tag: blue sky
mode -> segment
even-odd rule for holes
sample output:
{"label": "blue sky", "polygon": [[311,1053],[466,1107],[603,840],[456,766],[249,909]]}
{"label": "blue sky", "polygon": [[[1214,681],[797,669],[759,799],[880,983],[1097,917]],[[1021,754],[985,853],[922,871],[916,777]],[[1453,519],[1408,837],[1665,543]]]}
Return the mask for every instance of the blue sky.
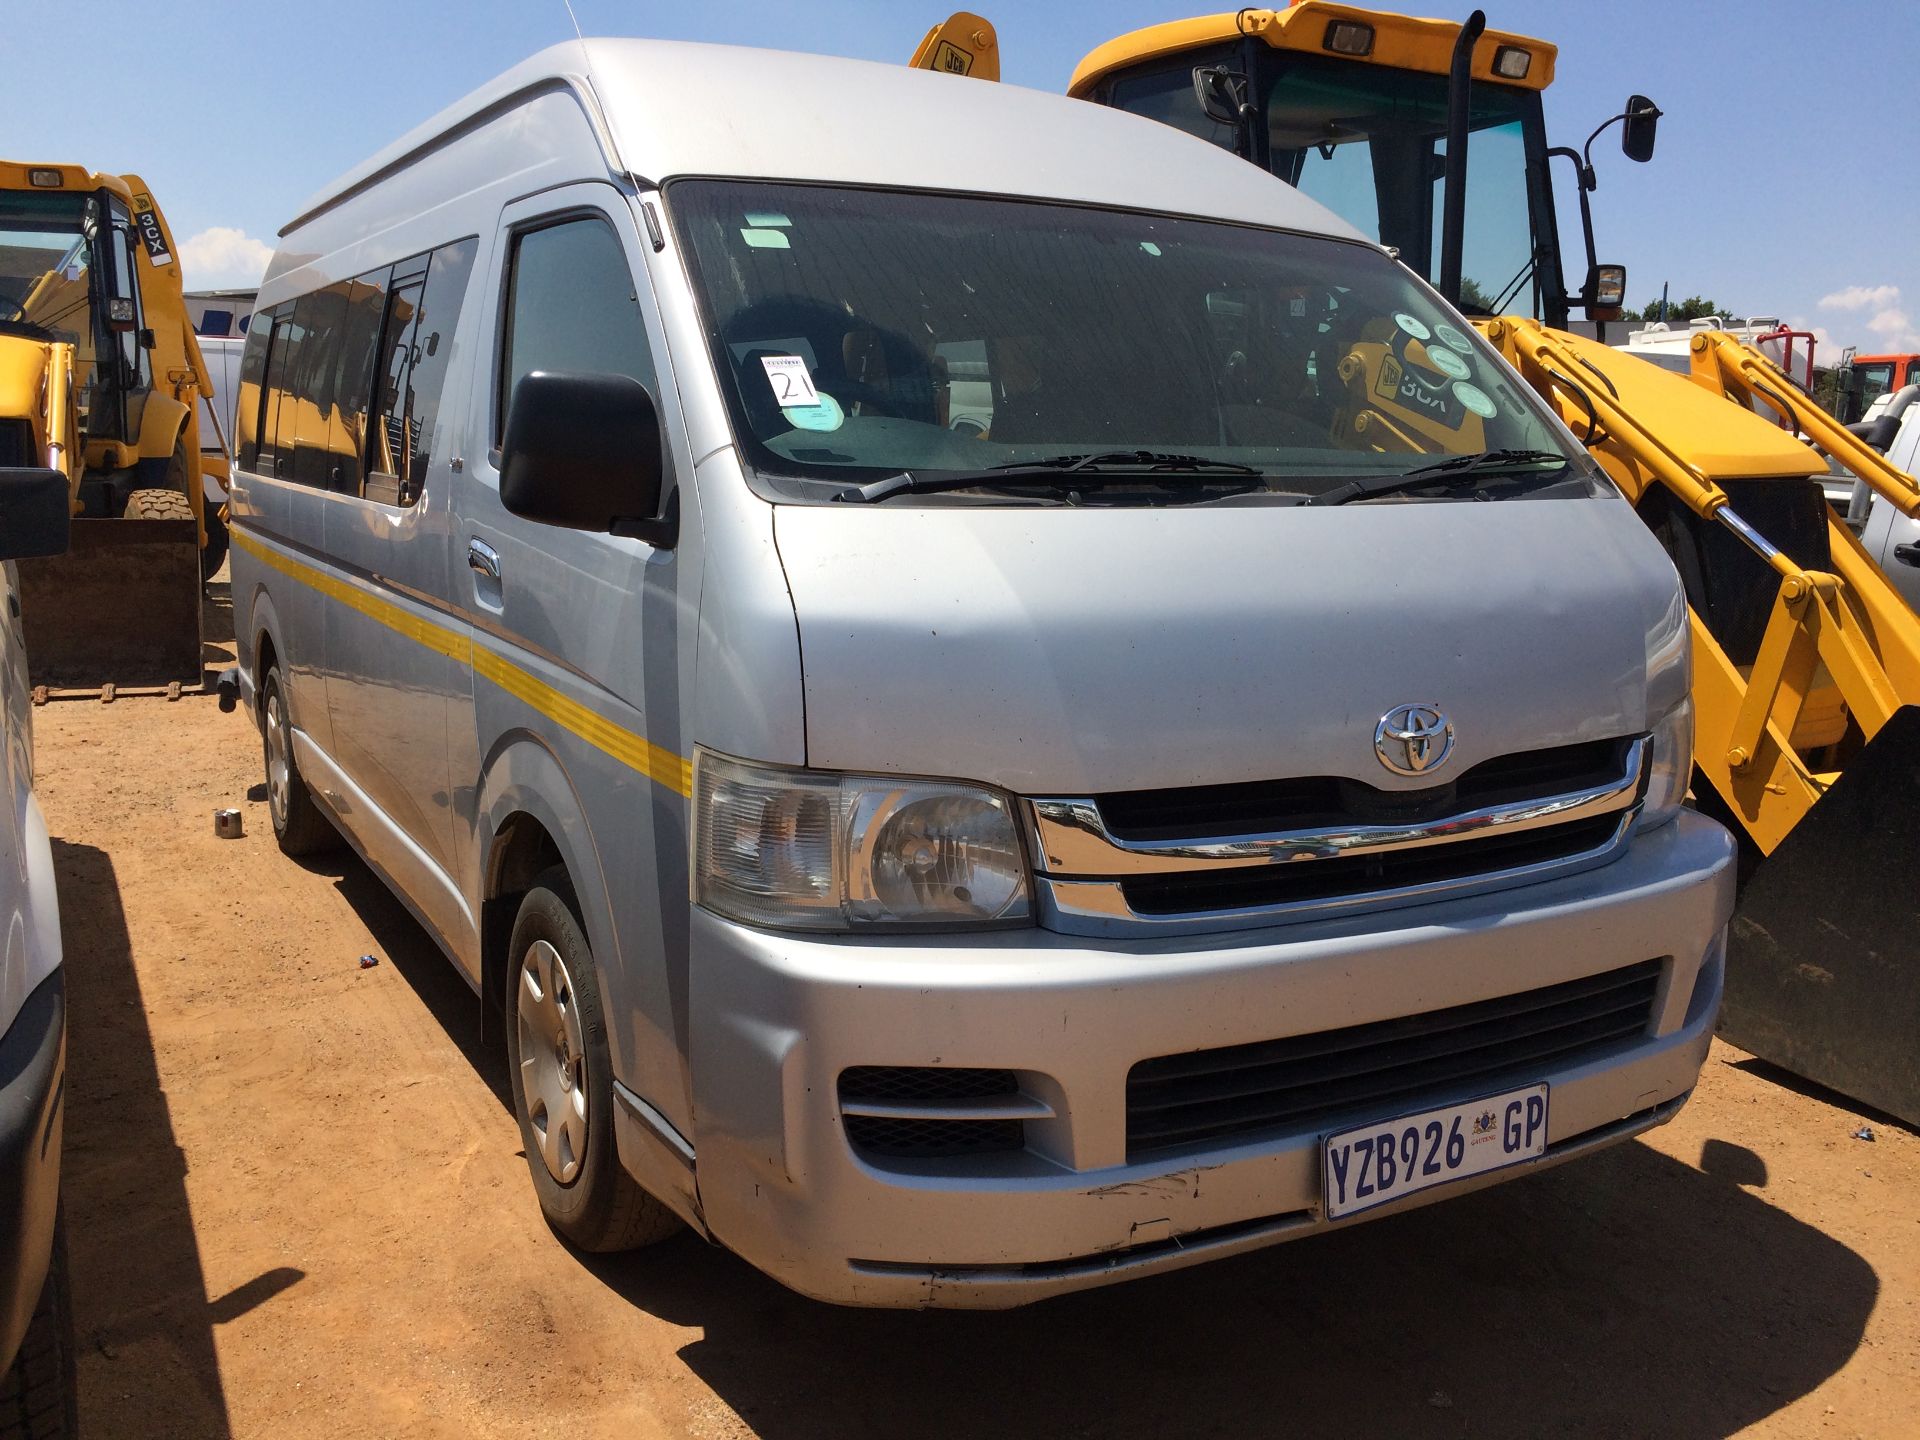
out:
{"label": "blue sky", "polygon": [[[1594,198],[1600,258],[1629,266],[1629,301],[1638,305],[1670,281],[1675,297],[1703,293],[1738,314],[1778,314],[1863,350],[1920,349],[1920,287],[1911,240],[1920,217],[1920,189],[1901,157],[1912,98],[1908,57],[1920,52],[1920,7],[1909,3],[1790,4],[1775,0],[1508,0],[1487,6],[1490,24],[1559,44],[1558,79],[1545,100],[1551,142],[1577,145],[1634,90],[1651,95],[1666,111],[1652,164],[1627,163],[1611,134],[1595,147],[1601,186]],[[13,160],[58,160],[144,174],[169,217],[195,285],[242,283],[258,272],[277,227],[326,182],[482,81],[571,31],[562,0],[305,0],[189,0],[162,7],[104,0],[76,56],[74,11],[44,0],[15,0],[5,29],[14,54],[64,54],[43,84],[0,87],[0,152]],[[573,0],[584,30],[749,44],[903,61],[949,1],[819,0],[803,7],[760,0]],[[1008,81],[1059,91],[1085,51],[1126,29],[1214,9],[1173,0],[1034,0],[996,7],[974,0],[998,25]],[[53,104],[50,89],[83,77],[135,80],[116,94],[106,83],[73,89],[73,102]],[[1468,5],[1420,0],[1380,7],[1463,18]],[[755,104],[719,87],[715,104]],[[1562,234],[1574,264],[1570,210]]]}

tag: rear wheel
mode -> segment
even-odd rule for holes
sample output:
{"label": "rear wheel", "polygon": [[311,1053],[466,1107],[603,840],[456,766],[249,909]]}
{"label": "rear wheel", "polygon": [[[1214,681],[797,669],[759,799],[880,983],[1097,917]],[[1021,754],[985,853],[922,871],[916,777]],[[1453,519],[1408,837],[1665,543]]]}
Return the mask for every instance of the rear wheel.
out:
{"label": "rear wheel", "polygon": [[575,908],[572,889],[563,868],[543,873],[522,900],[509,945],[511,963],[506,1025],[509,1063],[523,1146],[541,1208],[550,1225],[575,1246],[593,1253],[632,1249],[667,1238],[681,1226],[673,1211],[642,1189],[620,1165],[614,1144],[612,1075],[597,969]]}
{"label": "rear wheel", "polygon": [[26,1335],[8,1371],[0,1377],[0,1440],[59,1440],[77,1433],[75,1362],[64,1225],[56,1222],[53,1258]]}
{"label": "rear wheel", "polygon": [[293,749],[290,718],[281,674],[276,664],[268,669],[262,684],[262,726],[269,810],[276,839],[284,854],[300,858],[338,847],[340,837],[327,816],[319,808],[299,772]]}

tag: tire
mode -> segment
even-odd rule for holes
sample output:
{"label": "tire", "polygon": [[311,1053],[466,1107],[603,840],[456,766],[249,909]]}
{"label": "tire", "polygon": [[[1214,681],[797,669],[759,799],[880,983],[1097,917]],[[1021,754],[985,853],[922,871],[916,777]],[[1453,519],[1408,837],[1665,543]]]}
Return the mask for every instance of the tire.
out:
{"label": "tire", "polygon": [[227,525],[220,518],[216,510],[209,505],[205,513],[206,543],[201,552],[201,572],[203,583],[209,581],[216,575],[226,558],[229,547],[229,533]]}
{"label": "tire", "polygon": [[26,1335],[9,1369],[0,1378],[0,1440],[57,1440],[77,1434],[75,1356],[64,1225],[57,1221],[50,1268]]}
{"label": "tire", "polygon": [[296,858],[322,853],[337,848],[341,837],[326,814],[319,808],[299,773],[293,750],[290,720],[281,675],[277,665],[268,668],[261,687],[261,724],[270,818],[281,852]]}
{"label": "tire", "polygon": [[619,1164],[613,1136],[613,1085],[598,975],[565,871],[557,867],[541,875],[522,899],[510,938],[505,1020],[509,1073],[524,1151],[542,1212],[552,1228],[580,1251],[607,1252],[632,1249],[662,1241],[682,1227],[677,1215],[634,1181]]}
{"label": "tire", "polygon": [[194,516],[189,497],[182,492],[168,489],[143,489],[134,491],[129,495],[124,515],[126,519],[192,520]]}

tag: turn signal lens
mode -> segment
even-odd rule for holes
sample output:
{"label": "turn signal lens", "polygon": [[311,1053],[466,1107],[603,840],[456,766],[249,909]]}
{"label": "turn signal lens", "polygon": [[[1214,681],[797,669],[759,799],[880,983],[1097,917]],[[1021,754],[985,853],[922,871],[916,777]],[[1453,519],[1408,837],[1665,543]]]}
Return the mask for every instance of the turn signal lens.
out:
{"label": "turn signal lens", "polygon": [[1346,20],[1335,20],[1328,25],[1323,42],[1324,48],[1334,53],[1351,56],[1367,56],[1371,51],[1374,39],[1373,27],[1363,23]]}

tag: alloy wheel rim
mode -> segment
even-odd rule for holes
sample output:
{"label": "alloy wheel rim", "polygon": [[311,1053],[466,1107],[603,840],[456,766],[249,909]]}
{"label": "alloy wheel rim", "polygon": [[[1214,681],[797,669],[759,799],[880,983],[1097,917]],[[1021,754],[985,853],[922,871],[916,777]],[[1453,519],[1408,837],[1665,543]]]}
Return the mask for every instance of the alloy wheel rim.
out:
{"label": "alloy wheel rim", "polygon": [[585,1056],[576,995],[565,962],[553,945],[539,939],[524,954],[516,984],[520,1090],[538,1149],[550,1175],[561,1184],[572,1182],[585,1158],[588,1116]]}
{"label": "alloy wheel rim", "polygon": [[265,735],[268,796],[272,818],[277,828],[285,827],[291,774],[290,749],[279,692],[276,686],[267,696]]}

